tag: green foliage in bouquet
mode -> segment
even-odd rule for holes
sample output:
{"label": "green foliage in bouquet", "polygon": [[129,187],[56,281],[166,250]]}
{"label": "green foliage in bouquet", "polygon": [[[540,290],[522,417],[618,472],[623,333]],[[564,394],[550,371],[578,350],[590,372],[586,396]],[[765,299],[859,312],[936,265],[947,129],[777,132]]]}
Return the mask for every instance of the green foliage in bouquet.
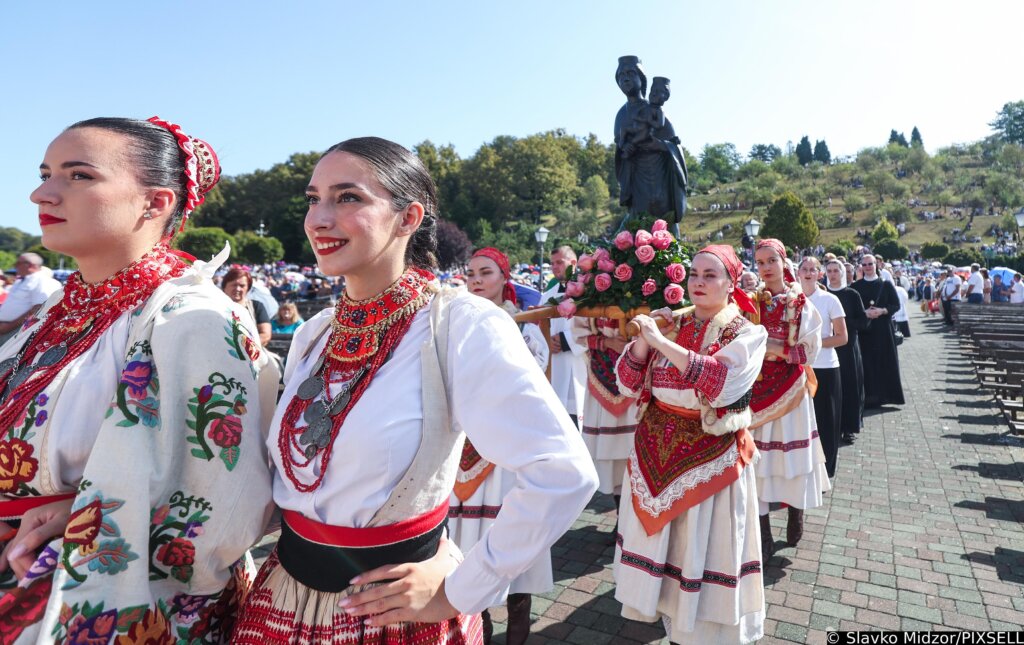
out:
{"label": "green foliage in bouquet", "polygon": [[666,221],[649,217],[635,217],[605,246],[598,246],[582,254],[578,261],[576,273],[566,286],[565,295],[559,305],[561,315],[571,316],[577,307],[616,306],[626,311],[642,306],[649,306],[652,310],[667,306],[675,308],[687,304],[684,283],[690,264],[690,257],[686,250],[669,232]]}

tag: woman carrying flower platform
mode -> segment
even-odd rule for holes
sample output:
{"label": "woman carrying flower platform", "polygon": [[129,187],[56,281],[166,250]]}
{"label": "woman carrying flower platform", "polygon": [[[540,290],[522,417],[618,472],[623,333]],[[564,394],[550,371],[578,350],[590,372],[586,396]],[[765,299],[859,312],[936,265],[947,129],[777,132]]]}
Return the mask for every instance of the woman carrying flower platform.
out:
{"label": "woman carrying flower platform", "polygon": [[75,258],[80,269],[0,351],[0,538],[6,542],[0,560],[0,643],[83,643],[228,642],[243,588],[235,565],[262,534],[270,509],[270,478],[264,441],[278,379],[260,352],[252,319],[213,285],[211,278],[227,251],[210,263],[188,264],[168,248],[169,238],[219,178],[217,159],[209,145],[154,117],[148,121],[108,118],[87,120],[71,126],[51,143],[40,166],[42,183],[30,196],[38,206],[44,246]]}
{"label": "woman carrying flower platform", "polygon": [[817,430],[813,405],[814,375],[810,367],[820,350],[822,317],[808,300],[789,267],[784,245],[777,239],[762,239],[755,246],[755,262],[764,287],[755,294],[757,313],[752,316],[768,333],[767,350],[750,404],[753,415],[751,430],[761,454],[757,467],[757,491],[760,504],[760,522],[763,562],[767,563],[774,551],[769,515],[770,503],[781,503],[788,506],[787,543],[793,547],[800,541],[803,531],[803,510],[822,505],[822,493],[831,489],[826,468],[826,459]]}
{"label": "woman carrying flower platform", "polygon": [[672,643],[749,643],[762,637],[765,612],[753,462],[757,454],[750,432],[749,398],[765,351],[766,331],[743,317],[754,308],[748,296],[738,287],[743,267],[730,246],[718,245],[706,247],[694,256],[686,289],[695,308],[681,316],[664,336],[654,318],[672,319],[668,308],[635,318],[642,335],[627,346],[616,367],[620,390],[640,398],[639,421],[627,471],[629,485],[619,509],[620,534],[614,560],[616,594],[626,618],[650,622],[662,619]]}

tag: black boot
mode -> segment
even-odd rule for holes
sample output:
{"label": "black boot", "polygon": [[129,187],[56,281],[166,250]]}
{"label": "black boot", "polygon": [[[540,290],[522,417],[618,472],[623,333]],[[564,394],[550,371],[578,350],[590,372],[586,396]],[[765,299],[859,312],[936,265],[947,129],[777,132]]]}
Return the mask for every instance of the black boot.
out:
{"label": "black boot", "polygon": [[619,522],[619,511],[621,500],[621,495],[613,494],[613,499],[615,503],[616,522],[613,528],[611,535],[611,540],[614,545],[617,541],[618,530]]}
{"label": "black boot", "polygon": [[529,594],[520,593],[516,594],[509,594],[507,601],[508,618],[506,636],[506,645],[524,645],[530,633],[532,596]]}
{"label": "black boot", "polygon": [[490,615],[488,610],[484,609],[481,613],[483,640],[484,645],[490,645],[493,633],[493,626]]}
{"label": "black boot", "polygon": [[787,525],[787,542],[791,547],[795,547],[799,542],[803,535],[804,523],[804,514],[803,510],[789,507],[789,513]]}
{"label": "black boot", "polygon": [[774,542],[771,531],[770,516],[769,514],[760,515],[760,530],[762,545],[761,549],[762,559],[762,567],[765,568],[774,553]]}

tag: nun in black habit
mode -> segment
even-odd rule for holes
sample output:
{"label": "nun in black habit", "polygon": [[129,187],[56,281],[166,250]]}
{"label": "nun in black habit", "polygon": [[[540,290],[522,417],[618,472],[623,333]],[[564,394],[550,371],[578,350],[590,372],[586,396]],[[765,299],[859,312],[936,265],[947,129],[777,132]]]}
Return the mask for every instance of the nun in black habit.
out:
{"label": "nun in black habit", "polygon": [[864,278],[854,282],[851,286],[860,296],[865,308],[865,313],[869,321],[866,329],[860,331],[859,338],[864,376],[864,408],[878,408],[885,404],[903,405],[905,401],[901,383],[898,355],[894,335],[892,317],[901,307],[899,296],[892,284],[880,279],[874,256],[865,254],[860,261]]}
{"label": "nun in black habit", "polygon": [[860,432],[864,405],[864,377],[859,340],[859,333],[867,327],[868,322],[860,294],[846,285],[846,273],[844,265],[838,260],[830,260],[825,266],[827,289],[840,300],[846,316],[846,325],[848,340],[846,344],[835,348],[840,362],[840,378],[842,389],[842,400],[840,416],[840,432],[843,443],[850,444],[854,442],[854,435]]}

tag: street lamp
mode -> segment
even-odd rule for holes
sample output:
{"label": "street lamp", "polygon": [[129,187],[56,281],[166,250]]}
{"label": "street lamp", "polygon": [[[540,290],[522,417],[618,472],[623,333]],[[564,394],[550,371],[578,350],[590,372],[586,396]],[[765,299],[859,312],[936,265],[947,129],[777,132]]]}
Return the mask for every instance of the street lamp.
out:
{"label": "street lamp", "polygon": [[259,227],[257,234],[261,238],[265,236],[265,225],[263,220],[261,218],[260,222]]}
{"label": "street lamp", "polygon": [[535,239],[539,246],[539,262],[538,289],[542,294],[545,290],[543,287],[543,269],[544,245],[550,231],[542,226],[535,232]]}
{"label": "street lamp", "polygon": [[759,232],[762,224],[753,218],[744,225],[744,230],[746,234],[752,238],[756,238]]}
{"label": "street lamp", "polygon": [[1014,217],[1017,225],[1017,242],[1019,247],[1021,241],[1020,238],[1020,230],[1024,225],[1024,206],[1019,211],[1015,213]]}

